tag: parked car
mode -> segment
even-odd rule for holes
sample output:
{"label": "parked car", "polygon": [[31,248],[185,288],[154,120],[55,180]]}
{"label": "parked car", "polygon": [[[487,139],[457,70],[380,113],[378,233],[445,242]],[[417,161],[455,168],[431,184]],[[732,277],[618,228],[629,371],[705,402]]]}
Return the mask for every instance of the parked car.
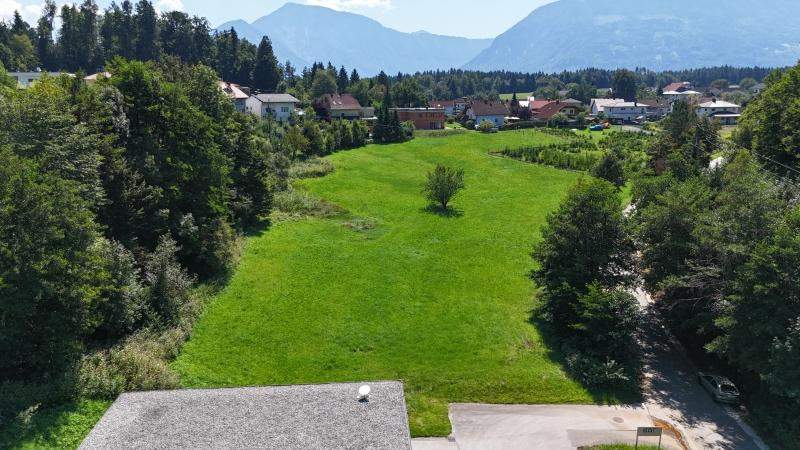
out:
{"label": "parked car", "polygon": [[598,124],[590,127],[590,130],[593,131],[603,131],[605,130],[605,126],[602,124]]}
{"label": "parked car", "polygon": [[698,379],[701,385],[711,394],[715,401],[722,403],[735,404],[739,402],[740,395],[737,388],[731,381],[724,377],[716,375],[707,374],[700,372],[698,375]]}

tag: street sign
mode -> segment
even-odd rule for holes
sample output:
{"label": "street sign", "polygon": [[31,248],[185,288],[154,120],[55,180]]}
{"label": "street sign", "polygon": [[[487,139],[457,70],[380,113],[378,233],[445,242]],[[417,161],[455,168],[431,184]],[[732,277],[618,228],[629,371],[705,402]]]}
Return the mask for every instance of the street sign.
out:
{"label": "street sign", "polygon": [[660,437],[662,434],[662,428],[658,427],[639,427],[637,430],[637,437]]}
{"label": "street sign", "polygon": [[659,427],[638,427],[637,429],[636,444],[635,448],[638,449],[639,439],[641,437],[658,437],[659,439],[658,448],[661,449],[661,442],[663,429]]}

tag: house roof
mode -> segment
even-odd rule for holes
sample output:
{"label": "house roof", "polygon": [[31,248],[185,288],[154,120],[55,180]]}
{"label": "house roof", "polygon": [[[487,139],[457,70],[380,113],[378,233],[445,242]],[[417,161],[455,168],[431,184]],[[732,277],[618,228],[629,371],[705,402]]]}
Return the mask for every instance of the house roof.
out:
{"label": "house roof", "polygon": [[535,100],[534,98],[534,100],[530,102],[530,108],[535,111],[540,109],[544,106],[552,102],[552,100]]}
{"label": "house roof", "polygon": [[620,103],[625,101],[624,99],[612,98],[592,98],[591,103],[597,107],[598,111],[604,111],[604,107],[612,106],[615,104]]}
{"label": "house roof", "polygon": [[565,102],[558,100],[560,101],[553,101],[547,104],[538,110],[536,117],[538,119],[549,119],[560,112],[564,109],[570,107],[574,108],[580,105],[573,102]]}
{"label": "house roof", "polygon": [[361,106],[358,100],[350,94],[325,94],[317,100],[317,103],[322,105],[326,108],[332,110],[346,110],[361,109]]}
{"label": "house roof", "polygon": [[298,103],[301,101],[289,94],[258,94],[253,96],[263,103]]}
{"label": "house roof", "polygon": [[559,101],[562,103],[566,103],[576,105],[580,105],[584,104],[580,101],[575,99],[569,98],[565,99]]}
{"label": "house roof", "polygon": [[92,74],[85,77],[84,78],[85,81],[94,81],[99,80],[97,79],[101,77],[107,79],[112,77],[112,74],[108,72],[97,72],[99,73]]}
{"label": "house roof", "polygon": [[279,448],[283,449],[352,448],[411,449],[411,443],[402,382],[377,382],[369,384],[371,392],[367,401],[359,401],[359,383],[224,389],[203,389],[126,393],[117,399],[81,445],[79,449],[136,448]]}
{"label": "house roof", "polygon": [[702,93],[693,90],[673,91],[666,91],[666,90],[662,93],[665,95],[682,95],[686,96],[697,95],[702,95]]}
{"label": "house roof", "polygon": [[430,102],[429,101],[429,105],[434,108],[451,108],[455,106],[456,100],[435,100]]}
{"label": "house roof", "polygon": [[229,98],[234,99],[246,99],[250,96],[242,90],[239,85],[223,81],[219,81],[218,84],[220,88]]}
{"label": "house roof", "polygon": [[471,106],[473,113],[477,116],[496,116],[500,115],[504,116],[508,114],[508,108],[504,103],[500,102],[476,101]]}
{"label": "house roof", "polygon": [[662,91],[666,92],[669,91],[674,91],[681,92],[681,91],[689,89],[691,83],[687,82],[673,82],[675,83],[671,83],[664,87]]}
{"label": "house roof", "polygon": [[733,103],[720,100],[714,101],[709,101],[701,103],[697,106],[704,108],[739,108],[741,106]]}

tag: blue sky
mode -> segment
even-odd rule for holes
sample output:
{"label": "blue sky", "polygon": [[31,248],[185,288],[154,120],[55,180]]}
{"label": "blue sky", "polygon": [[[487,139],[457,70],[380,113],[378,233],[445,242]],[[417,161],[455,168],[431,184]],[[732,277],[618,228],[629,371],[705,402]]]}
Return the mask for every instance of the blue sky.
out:
{"label": "blue sky", "polygon": [[[494,37],[508,29],[536,8],[554,0],[492,0],[488,2],[481,0],[293,0],[297,3],[315,4],[366,15],[389,27],[408,32],[424,30],[434,33],[471,37]],[[250,22],[282,6],[287,0],[238,0],[234,1],[204,0],[151,0],[162,10],[181,9],[191,14],[207,17],[215,26],[229,20],[242,19]],[[43,0],[0,0],[0,19],[10,17],[14,10],[20,10],[28,22],[36,22]],[[101,7],[107,6],[112,0],[96,0]],[[60,5],[67,0],[57,0]]]}

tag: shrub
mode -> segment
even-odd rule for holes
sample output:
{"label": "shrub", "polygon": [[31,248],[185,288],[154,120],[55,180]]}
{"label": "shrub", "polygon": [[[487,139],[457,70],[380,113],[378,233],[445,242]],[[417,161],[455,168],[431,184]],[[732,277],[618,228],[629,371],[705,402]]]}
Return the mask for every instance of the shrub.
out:
{"label": "shrub", "polygon": [[580,352],[575,351],[568,354],[566,358],[566,365],[569,372],[587,386],[594,387],[604,387],[608,388],[623,387],[629,383],[630,377],[627,375],[625,366],[609,358],[601,358],[590,356]]}
{"label": "shrub", "polygon": [[192,297],[191,292],[194,285],[194,280],[189,274],[177,261],[176,256],[179,250],[177,243],[167,234],[161,238],[155,251],[147,257],[145,264],[144,277],[147,286],[150,311],[150,322],[157,327],[166,327],[178,325],[182,317],[192,316],[196,314],[198,306]]}
{"label": "shrub", "polygon": [[449,203],[456,194],[465,187],[463,179],[464,173],[463,169],[459,169],[449,168],[439,164],[434,171],[428,173],[424,191],[428,200],[439,205],[443,209],[447,209]]}
{"label": "shrub", "polygon": [[97,244],[100,252],[106,262],[109,276],[109,282],[101,298],[103,299],[98,306],[98,315],[102,320],[96,333],[102,338],[116,338],[126,335],[134,330],[143,323],[147,309],[147,291],[140,281],[140,272],[137,267],[134,255],[121,244],[117,242],[100,239]]}
{"label": "shrub", "polygon": [[277,219],[282,219],[295,217],[332,217],[344,213],[343,209],[337,205],[312,197],[303,192],[291,188],[276,195],[274,200]]}
{"label": "shrub", "polygon": [[92,398],[114,399],[123,392],[130,391],[172,389],[179,387],[180,383],[179,376],[169,367],[169,363],[177,354],[181,346],[188,336],[188,332],[177,327],[160,334],[144,331],[129,337],[124,343],[109,350],[105,350],[84,356],[80,366],[78,376],[78,384],[81,395]]}
{"label": "shrub", "polygon": [[294,179],[317,178],[327,175],[335,170],[334,165],[329,160],[320,158],[310,158],[309,160],[294,163],[290,168],[289,173],[290,177]]}
{"label": "shrub", "polygon": [[490,122],[486,121],[483,121],[478,125],[477,130],[483,133],[489,133],[494,130],[494,125]]}
{"label": "shrub", "polygon": [[614,152],[610,152],[603,156],[591,172],[596,177],[603,179],[613,184],[619,188],[625,184],[625,173],[621,159]]}

